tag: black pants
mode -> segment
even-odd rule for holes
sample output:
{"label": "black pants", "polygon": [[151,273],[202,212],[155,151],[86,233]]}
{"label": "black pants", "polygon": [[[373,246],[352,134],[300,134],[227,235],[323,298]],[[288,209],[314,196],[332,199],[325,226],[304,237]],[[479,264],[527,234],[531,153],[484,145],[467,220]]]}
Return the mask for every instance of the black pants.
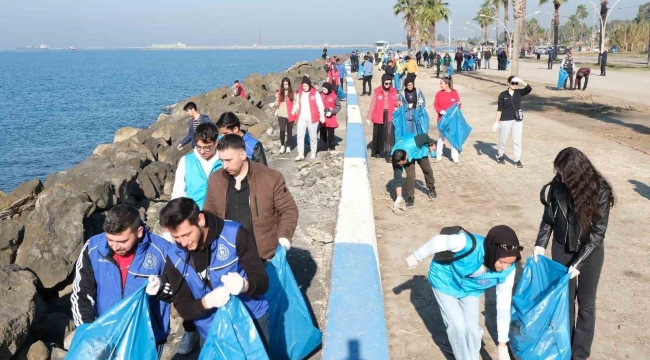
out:
{"label": "black pants", "polygon": [[[372,75],[364,75],[363,78],[363,91],[362,95],[364,94],[368,94],[370,95],[372,91],[372,86],[371,82],[372,78]],[[366,84],[368,84],[368,92],[366,92]]]}
{"label": "black pants", "polygon": [[436,65],[437,70],[437,74],[436,77],[439,78],[440,76],[440,65],[438,65],[440,64]]}
{"label": "black pants", "polygon": [[[278,117],[279,126],[280,132],[280,136],[281,146],[285,146],[290,147],[290,145],[292,138],[292,134],[293,122],[289,122],[287,118],[282,117]],[[286,142],[285,139],[285,133],[286,135]]]}
{"label": "black pants", "polygon": [[[572,337],[572,359],[585,359],[589,358],[593,341],[596,317],[596,294],[600,276],[604,260],[604,248],[601,246],[593,251],[591,255],[584,261],[580,275],[569,282],[569,303]],[[566,266],[571,265],[573,261],[577,258],[578,254],[567,251],[566,246],[554,240],[552,247],[552,259]],[[578,309],[577,320],[575,313],[575,304],[577,298]]]}
{"label": "black pants", "polygon": [[383,115],[383,124],[373,124],[373,137],[371,147],[371,151],[373,155],[385,156],[387,160],[389,159],[392,148],[395,142],[394,135],[394,130],[393,126],[388,117],[392,114],[388,114],[388,110],[384,110]]}
{"label": "black pants", "polygon": [[552,69],[553,67],[553,60],[551,59],[549,59],[547,63],[548,65],[548,69]]}
{"label": "black pants", "polygon": [[571,70],[567,70],[568,76],[568,77],[565,81],[563,87],[566,91],[566,86],[567,80],[570,84],[570,85],[569,89],[573,89],[573,84],[574,80],[573,75],[574,73],[572,69]]}
{"label": "black pants", "polygon": [[460,61],[457,60],[456,62],[457,66],[457,72],[461,72],[462,70],[462,60]]}
{"label": "black pants", "polygon": [[477,59],[475,63],[475,70],[480,69],[481,65],[481,59]]}
{"label": "black pants", "polygon": [[430,189],[435,187],[435,181],[428,157],[426,157],[419,160],[415,160],[410,162],[405,165],[406,177],[405,190],[406,194],[405,199],[414,199],[415,193],[415,164],[417,163],[420,167],[424,175],[427,188]]}
{"label": "black pants", "polygon": [[195,325],[193,321],[185,320],[182,322],[183,328],[186,333],[189,332],[193,332],[197,330]]}
{"label": "black pants", "polygon": [[416,58],[417,65],[420,66],[420,59],[418,58]]}
{"label": "black pants", "polygon": [[327,150],[331,151],[335,150],[335,135],[334,137],[335,128],[324,127],[322,128],[321,129],[321,133],[325,133],[325,142]]}
{"label": "black pants", "polygon": [[601,74],[599,75],[603,76],[606,76],[606,61],[601,61]]}
{"label": "black pants", "polygon": [[576,79],[576,89],[580,90],[581,88],[581,81],[584,77],[585,83],[584,81],[584,86],[582,89],[582,90],[586,90],[588,82],[589,77],[587,76],[583,77],[579,77],[579,75]]}
{"label": "black pants", "polygon": [[268,313],[258,319],[253,319],[253,322],[260,336],[265,349],[268,349],[269,339],[270,339],[269,334],[269,317]]}

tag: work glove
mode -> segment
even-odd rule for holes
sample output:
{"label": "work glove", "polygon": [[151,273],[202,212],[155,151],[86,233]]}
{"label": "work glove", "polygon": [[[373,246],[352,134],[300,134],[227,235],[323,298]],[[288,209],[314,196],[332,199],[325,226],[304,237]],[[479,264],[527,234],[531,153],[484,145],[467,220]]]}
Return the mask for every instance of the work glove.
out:
{"label": "work glove", "polygon": [[331,117],[332,115],[333,114],[329,111],[328,110],[325,114],[326,117]]}
{"label": "work glove", "polygon": [[283,246],[287,251],[291,248],[291,244],[290,241],[286,238],[279,238],[279,244]]}
{"label": "work glove", "polygon": [[419,264],[419,260],[416,258],[415,254],[412,254],[406,258],[406,261],[408,269],[413,269]]}
{"label": "work glove", "polygon": [[206,294],[203,299],[204,306],[208,309],[218,308],[223,306],[227,304],[230,299],[231,295],[225,287],[219,287]]}
{"label": "work glove", "polygon": [[180,150],[182,149],[182,145],[180,144],[178,144],[177,149]]}
{"label": "work glove", "polygon": [[442,110],[441,112],[440,110],[440,115],[444,115],[443,116],[446,114],[446,110]]}
{"label": "work glove", "polygon": [[323,117],[320,118],[320,123],[325,123],[325,118]]}
{"label": "work glove", "polygon": [[535,262],[537,262],[539,256],[545,256],[545,248],[540,246],[535,246],[534,249],[533,254],[533,258]]}
{"label": "work glove", "polygon": [[498,346],[498,360],[510,360],[510,356],[508,351],[508,347],[506,346]]}
{"label": "work glove", "polygon": [[398,209],[399,211],[400,207],[401,204],[404,200],[402,196],[398,196],[395,201],[394,203],[393,210],[397,211]]}
{"label": "work glove", "polygon": [[231,272],[222,276],[221,280],[224,286],[230,294],[234,295],[238,295],[242,293],[245,289],[246,281],[239,273]]}
{"label": "work glove", "polygon": [[573,265],[569,267],[568,272],[571,276],[570,279],[575,279],[573,278],[577,277],[580,273],[579,269],[578,271]]}
{"label": "work glove", "polygon": [[492,127],[492,132],[498,132],[501,127],[499,122],[495,122]]}
{"label": "work glove", "polygon": [[367,119],[366,122],[367,120],[367,125],[372,125],[372,121]]}
{"label": "work glove", "polygon": [[148,283],[146,287],[145,291],[148,295],[155,296],[157,295],[159,291],[161,286],[161,282],[160,277],[154,275],[150,275],[148,278]]}

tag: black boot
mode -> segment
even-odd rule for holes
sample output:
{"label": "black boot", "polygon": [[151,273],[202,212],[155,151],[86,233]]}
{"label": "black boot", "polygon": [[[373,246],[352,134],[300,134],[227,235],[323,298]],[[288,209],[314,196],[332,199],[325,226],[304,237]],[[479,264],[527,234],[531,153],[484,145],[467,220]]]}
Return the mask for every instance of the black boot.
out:
{"label": "black boot", "polygon": [[429,191],[428,195],[430,199],[436,199],[437,197],[437,193],[435,187],[436,186],[429,188],[428,191]]}

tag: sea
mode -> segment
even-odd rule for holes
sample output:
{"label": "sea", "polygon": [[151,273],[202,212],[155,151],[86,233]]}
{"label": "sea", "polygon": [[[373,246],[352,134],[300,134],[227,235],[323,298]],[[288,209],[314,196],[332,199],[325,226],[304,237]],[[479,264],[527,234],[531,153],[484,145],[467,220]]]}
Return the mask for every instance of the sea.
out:
{"label": "sea", "polygon": [[[225,85],[231,85],[235,79],[242,80],[252,73],[265,74],[282,71],[299,61],[310,61],[321,57],[321,49],[252,50],[198,50],[194,51],[164,50],[148,51],[144,50],[0,51],[0,189],[8,193],[21,183],[38,178],[44,181],[49,174],[65,170],[86,159],[99,143],[112,143],[115,130],[126,126],[145,128],[155,122],[163,107]],[[333,49],[328,49],[328,55],[350,53],[352,49]]]}

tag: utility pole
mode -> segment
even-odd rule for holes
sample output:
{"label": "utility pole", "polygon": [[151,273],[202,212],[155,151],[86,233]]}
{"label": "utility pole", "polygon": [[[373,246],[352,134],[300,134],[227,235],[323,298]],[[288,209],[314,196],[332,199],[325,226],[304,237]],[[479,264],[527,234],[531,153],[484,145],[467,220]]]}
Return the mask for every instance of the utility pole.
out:
{"label": "utility pole", "polygon": [[448,23],[448,47],[451,47],[451,25],[452,23],[451,18],[449,18]]}

